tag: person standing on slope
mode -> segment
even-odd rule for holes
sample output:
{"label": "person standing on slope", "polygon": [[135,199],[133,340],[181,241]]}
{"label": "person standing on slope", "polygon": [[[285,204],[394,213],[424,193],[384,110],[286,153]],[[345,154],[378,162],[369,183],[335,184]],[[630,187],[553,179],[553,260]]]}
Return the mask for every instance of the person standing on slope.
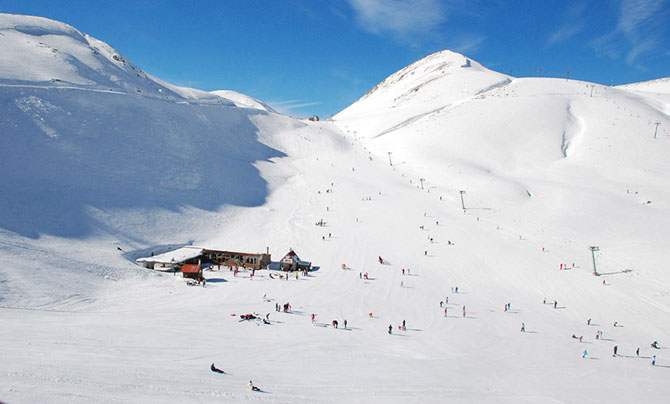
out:
{"label": "person standing on slope", "polygon": [[392,328],[393,328],[391,324],[390,324],[388,328],[388,333],[391,334],[392,334]]}

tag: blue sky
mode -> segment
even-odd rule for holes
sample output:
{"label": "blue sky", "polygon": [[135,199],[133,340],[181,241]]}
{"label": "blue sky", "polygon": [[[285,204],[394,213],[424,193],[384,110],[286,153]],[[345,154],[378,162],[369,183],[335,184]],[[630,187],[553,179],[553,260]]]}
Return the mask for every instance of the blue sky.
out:
{"label": "blue sky", "polygon": [[295,116],[331,116],[354,102],[390,74],[433,52],[450,49],[467,55],[490,69],[516,76],[541,76],[566,77],[612,85],[670,77],[670,0],[292,0],[151,0],[142,2],[125,0],[0,0],[0,12],[37,15],[62,21],[110,44],[147,72],[172,83],[206,90],[229,89],[244,93],[269,103],[279,111]]}

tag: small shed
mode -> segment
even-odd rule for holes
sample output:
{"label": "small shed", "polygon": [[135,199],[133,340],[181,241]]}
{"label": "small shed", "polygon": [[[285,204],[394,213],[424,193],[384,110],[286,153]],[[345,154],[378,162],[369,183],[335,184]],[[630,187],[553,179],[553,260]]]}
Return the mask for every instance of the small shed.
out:
{"label": "small shed", "polygon": [[184,264],[181,271],[184,278],[188,278],[193,279],[199,281],[203,279],[203,270],[200,264]]}
{"label": "small shed", "polygon": [[280,261],[280,269],[283,271],[300,271],[304,270],[311,271],[311,262],[301,260],[296,253],[291,249]]}

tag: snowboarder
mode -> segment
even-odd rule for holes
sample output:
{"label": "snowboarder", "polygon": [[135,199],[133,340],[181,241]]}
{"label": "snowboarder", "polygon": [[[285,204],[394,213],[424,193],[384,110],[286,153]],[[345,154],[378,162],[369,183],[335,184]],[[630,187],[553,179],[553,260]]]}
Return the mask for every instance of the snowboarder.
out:
{"label": "snowboarder", "polygon": [[640,357],[639,356],[640,348],[638,347],[636,351],[636,356]]}
{"label": "snowboarder", "polygon": [[223,374],[226,373],[222,370],[217,368],[213,362],[210,367],[211,371],[217,373]]}
{"label": "snowboarder", "polygon": [[522,323],[521,330],[521,332],[525,332],[525,323]]}
{"label": "snowboarder", "polygon": [[652,347],[656,349],[660,349],[658,345],[658,343],[659,342],[655,341],[651,344],[651,348]]}
{"label": "snowboarder", "polygon": [[391,334],[392,334],[392,328],[393,328],[391,324],[390,324],[388,328],[388,333]]}
{"label": "snowboarder", "polygon": [[591,321],[591,319],[590,317],[587,321],[587,325],[590,325]]}
{"label": "snowboarder", "polygon": [[250,380],[248,385],[248,389],[251,391],[261,391],[260,388],[259,388],[253,384],[254,383]]}

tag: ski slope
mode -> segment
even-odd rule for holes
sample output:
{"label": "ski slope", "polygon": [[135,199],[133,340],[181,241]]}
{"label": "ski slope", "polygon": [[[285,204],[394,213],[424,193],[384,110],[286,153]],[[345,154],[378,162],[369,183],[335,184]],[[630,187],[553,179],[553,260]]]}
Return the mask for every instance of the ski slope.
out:
{"label": "ski slope", "polygon": [[[84,83],[77,69],[70,77],[73,89],[56,89],[33,74],[3,73],[0,93],[4,100],[3,147],[3,186],[14,199],[0,203],[0,318],[0,401],[10,403],[144,402],[405,403],[665,402],[670,390],[665,380],[670,370],[670,316],[669,277],[663,254],[668,234],[668,118],[665,95],[556,79],[519,79],[495,73],[458,54],[443,51],[390,77],[330,122],[305,122],[283,117],[240,95],[220,93],[215,98],[148,78],[172,93],[174,100],[136,92],[127,81],[117,87],[118,94],[100,93],[97,78]],[[179,275],[147,270],[133,260],[187,245],[255,252],[269,248],[275,262],[292,248],[317,268],[306,277],[277,279],[278,271],[241,272],[237,277],[227,270],[206,271],[207,287],[188,287]],[[73,30],[50,20],[1,15],[4,39],[18,22],[72,35]],[[269,314],[270,323],[238,321],[246,313]],[[596,245],[599,277],[594,276],[590,246]],[[292,312],[275,312],[275,305],[289,302]],[[264,392],[252,392],[245,388],[250,379]],[[652,138],[656,120],[661,122],[657,139]],[[227,374],[209,372],[211,362]],[[39,186],[49,180],[56,194]],[[52,138],[39,121],[59,135]]]}

